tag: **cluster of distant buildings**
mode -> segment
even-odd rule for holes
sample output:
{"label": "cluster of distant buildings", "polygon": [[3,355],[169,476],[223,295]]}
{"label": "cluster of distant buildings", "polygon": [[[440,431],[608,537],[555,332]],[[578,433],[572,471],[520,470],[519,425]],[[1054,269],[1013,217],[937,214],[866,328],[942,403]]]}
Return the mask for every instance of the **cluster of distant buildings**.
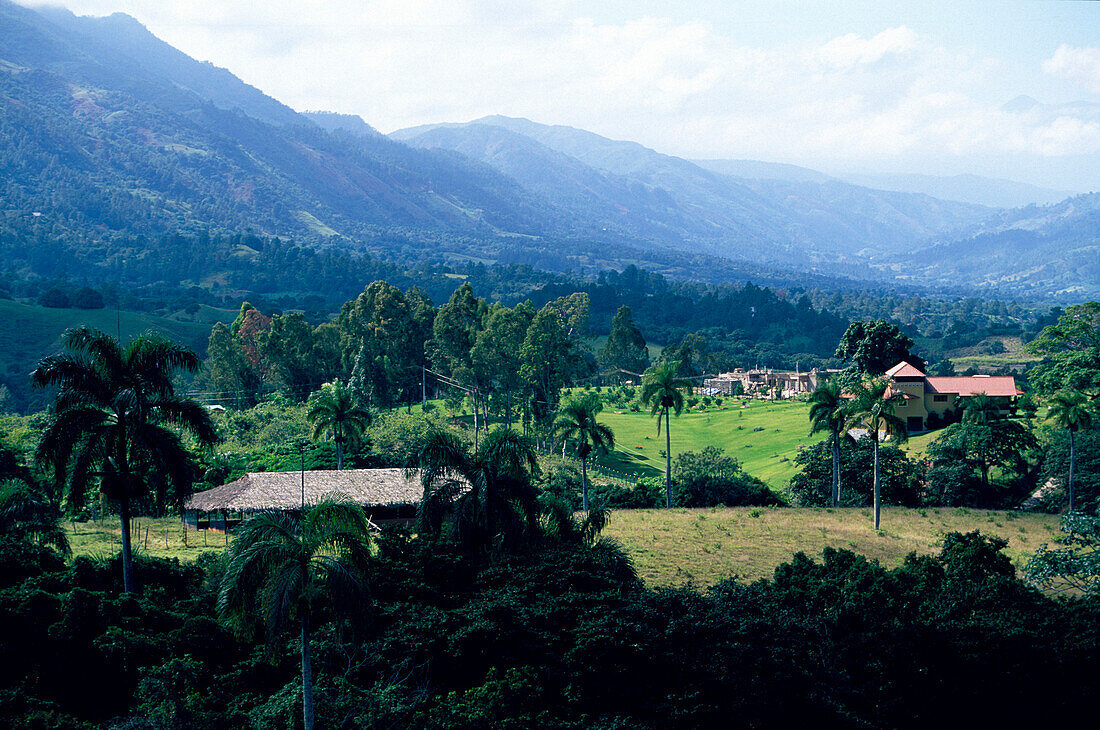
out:
{"label": "cluster of distant buildings", "polygon": [[[896,415],[905,418],[909,431],[922,431],[949,422],[961,405],[959,399],[983,393],[1007,412],[1011,410],[1018,395],[1022,394],[1012,376],[973,375],[969,376],[929,376],[907,362],[900,362],[884,374],[893,380],[895,390],[903,395],[905,401],[896,407]],[[833,369],[789,372],[755,368],[747,370],[737,369],[703,380],[703,393],[773,398],[792,398],[814,391],[827,377],[841,371]]]}
{"label": "cluster of distant buildings", "polygon": [[746,370],[738,368],[732,371],[719,374],[703,381],[703,394],[742,395],[756,397],[783,398],[792,398],[802,393],[813,392],[829,375],[840,371],[832,369],[820,370],[816,369],[806,372],[797,371],[791,372],[757,368]]}

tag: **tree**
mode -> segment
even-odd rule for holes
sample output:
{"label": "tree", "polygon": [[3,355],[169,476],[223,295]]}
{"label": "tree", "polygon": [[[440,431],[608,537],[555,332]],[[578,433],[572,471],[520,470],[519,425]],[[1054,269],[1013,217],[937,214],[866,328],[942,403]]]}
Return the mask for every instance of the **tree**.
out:
{"label": "tree", "polygon": [[435,308],[416,287],[405,293],[387,282],[375,281],[368,285],[356,299],[344,304],[336,321],[344,368],[356,373],[349,386],[361,393],[363,401],[384,407],[399,402],[403,397],[407,403],[420,394],[421,368],[425,363],[425,342],[431,338]]}
{"label": "tree", "polygon": [[36,493],[27,484],[11,480],[0,484],[0,535],[17,540],[26,540],[42,545],[51,545],[64,555],[70,554],[70,547],[65,533],[58,523],[60,515],[56,507],[43,495]]}
{"label": "tree", "polygon": [[883,320],[851,322],[842,335],[834,355],[845,360],[853,360],[857,369],[866,374],[875,376],[884,374],[888,369],[901,361],[908,362],[922,371],[925,367],[924,361],[911,352],[914,345],[913,340],[901,332],[898,327]]}
{"label": "tree", "polygon": [[905,396],[901,393],[892,389],[889,378],[879,377],[862,381],[854,386],[851,399],[846,407],[847,413],[850,418],[846,426],[848,432],[858,426],[867,429],[873,445],[873,489],[874,529],[878,530],[880,526],[881,495],[879,465],[879,451],[880,433],[888,438],[892,437],[898,442],[904,441],[907,437],[905,421],[894,414],[894,410]]}
{"label": "tree", "polygon": [[498,304],[493,306],[488,315],[483,329],[477,333],[475,344],[471,353],[472,366],[478,382],[484,383],[497,400],[503,398],[505,419],[510,426],[513,420],[513,399],[521,396],[525,383],[521,375],[523,343],[536,312],[530,302],[523,302],[510,309]]}
{"label": "tree", "polygon": [[576,369],[573,362],[575,344],[569,333],[569,329],[561,311],[547,304],[535,314],[527,331],[520,352],[521,362],[521,375],[525,382],[531,403],[531,411],[537,425],[544,428],[551,425],[551,418],[560,401],[560,392]]}
{"label": "tree", "polygon": [[257,614],[262,617],[269,640],[281,633],[295,617],[300,625],[303,716],[305,730],[312,730],[314,725],[313,692],[310,642],[312,624],[322,604],[330,604],[337,608],[360,609],[365,596],[365,587],[361,576],[370,554],[369,524],[364,509],[337,494],[297,515],[278,511],[263,512],[247,520],[237,528],[235,538],[228,551],[226,570],[222,578],[218,601],[219,612],[235,621],[240,629],[247,630]]}
{"label": "tree", "polygon": [[602,369],[626,370],[630,372],[641,373],[649,366],[649,360],[646,342],[633,320],[630,308],[625,305],[621,305],[612,319],[610,333],[604,346],[597,355],[597,362]]}
{"label": "tree", "polygon": [[[789,489],[796,504],[806,506],[828,507],[832,504],[833,484],[832,453],[828,441],[824,440],[799,450],[794,460],[799,470],[790,480]],[[841,478],[845,488],[840,501],[840,507],[873,507],[874,495],[874,446],[868,437],[855,440],[841,437],[839,450]],[[922,477],[918,464],[910,460],[902,449],[892,445],[880,445],[878,455],[880,492],[882,504],[915,507],[922,502]]]}
{"label": "tree", "polygon": [[418,466],[425,492],[419,508],[418,518],[420,534],[434,538],[449,537],[472,553],[490,549],[513,550],[529,542],[538,532],[539,507],[537,490],[532,483],[532,476],[539,470],[532,441],[510,428],[496,427],[471,451],[453,432],[434,427],[426,431],[407,461]]}
{"label": "tree", "polygon": [[809,419],[811,423],[810,435],[827,430],[830,434],[830,442],[833,464],[833,484],[831,505],[835,508],[839,506],[841,498],[841,477],[839,447],[840,435],[845,432],[847,415],[845,408],[846,404],[840,384],[834,381],[828,381],[819,385],[810,396]]}
{"label": "tree", "polygon": [[343,470],[344,447],[357,444],[372,421],[370,412],[360,406],[351,391],[338,380],[325,384],[317,391],[310,396],[306,417],[313,427],[312,438],[315,440],[326,436],[332,438],[336,446],[337,470]]}
{"label": "tree", "polygon": [[603,406],[598,394],[591,392],[570,399],[563,406],[553,425],[554,434],[574,444],[575,449],[581,461],[582,473],[582,489],[583,511],[589,512],[587,469],[587,459],[593,452],[606,453],[614,446],[614,435],[609,427],[596,421]]}
{"label": "tree", "polygon": [[258,395],[262,382],[259,369],[252,366],[229,326],[219,322],[213,326],[208,342],[205,369],[203,376],[216,393],[218,400],[225,402],[234,402],[238,408],[250,408],[258,402]]}
{"label": "tree", "polygon": [[193,470],[192,459],[178,431],[188,432],[202,448],[210,448],[218,438],[207,410],[192,400],[175,395],[172,378],[176,371],[195,372],[201,364],[196,353],[153,333],[137,337],[124,348],[107,334],[87,328],[68,330],[61,339],[68,353],[42,358],[31,377],[37,387],[57,386],[55,415],[42,436],[37,451],[38,459],[51,465],[57,478],[66,480],[69,505],[76,507],[82,504],[88,487],[97,480],[101,493],[119,504],[122,531],[124,591],[134,591],[130,534],[131,506],[152,488],[161,509],[169,482],[180,499],[191,486]]}
{"label": "tree", "polygon": [[71,298],[72,306],[78,309],[84,309],[88,310],[95,309],[103,309],[105,305],[104,299],[101,293],[89,287],[82,287],[74,292]]}
{"label": "tree", "polygon": [[684,405],[684,392],[691,392],[692,384],[690,380],[678,377],[677,373],[680,367],[680,362],[666,362],[651,368],[644,373],[642,383],[642,392],[640,398],[642,404],[651,409],[651,415],[657,415],[658,435],[661,431],[661,416],[665,421],[666,449],[666,507],[672,507],[671,466],[671,450],[669,428],[670,412],[679,417]]}
{"label": "tree", "polygon": [[340,358],[336,340],[337,335],[331,323],[314,329],[300,312],[274,316],[269,327],[258,335],[258,346],[265,372],[279,380],[287,393],[298,402],[305,397],[313,383],[335,377],[340,372]]}
{"label": "tree", "polygon": [[[964,412],[960,422],[946,427],[935,440],[929,444],[928,453],[941,472],[938,476],[943,479],[942,468],[949,466],[959,475],[958,465],[979,470],[981,501],[986,506],[995,507],[1001,500],[991,492],[989,473],[994,466],[1010,467],[1019,472],[1025,471],[1027,463],[1024,454],[1036,444],[1030,431],[1018,422],[1004,418],[995,402],[981,394],[964,399]],[[956,484],[955,492],[965,492]]]}
{"label": "tree", "polygon": [[1075,509],[1074,474],[1075,466],[1075,434],[1080,430],[1091,428],[1096,420],[1096,414],[1086,396],[1079,392],[1060,390],[1049,398],[1048,418],[1069,433],[1069,464],[1067,484],[1069,503],[1069,510],[1071,514]]}
{"label": "tree", "polygon": [[697,452],[682,452],[677,455],[675,467],[677,479],[674,502],[677,506],[693,508],[721,506],[766,505],[781,505],[785,503],[760,480],[744,472],[741,463],[718,447],[710,445]]}
{"label": "tree", "polygon": [[1027,580],[1047,592],[1078,591],[1090,596],[1100,596],[1100,512],[1093,516],[1071,511],[1062,516],[1061,530],[1066,536],[1060,540],[1065,547],[1051,549],[1046,545],[1041,545],[1026,567],[1024,573]]}
{"label": "tree", "polygon": [[1093,301],[1069,307],[1055,324],[1046,326],[1038,337],[1025,346],[1030,352],[1043,356],[1043,360],[1029,371],[1029,379],[1041,395],[1050,395],[1059,390],[1069,390],[1084,393],[1091,401],[1100,398],[1100,302]]}

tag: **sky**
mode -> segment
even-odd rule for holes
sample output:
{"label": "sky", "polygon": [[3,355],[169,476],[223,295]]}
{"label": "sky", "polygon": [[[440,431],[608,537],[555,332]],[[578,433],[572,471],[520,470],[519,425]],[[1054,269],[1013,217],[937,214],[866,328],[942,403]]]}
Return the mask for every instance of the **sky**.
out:
{"label": "sky", "polygon": [[877,2],[754,0],[741,1],[405,0],[19,0],[28,5],[61,5],[82,16],[126,12],[184,53],[224,68],[297,110],[323,110],[355,114],[383,132],[427,123],[467,121],[491,114],[523,117],[547,124],[565,124],[688,158],[750,159],[797,164],[834,174],[973,174],[1007,178],[1067,191],[1100,191],[1100,2],[933,1]]}

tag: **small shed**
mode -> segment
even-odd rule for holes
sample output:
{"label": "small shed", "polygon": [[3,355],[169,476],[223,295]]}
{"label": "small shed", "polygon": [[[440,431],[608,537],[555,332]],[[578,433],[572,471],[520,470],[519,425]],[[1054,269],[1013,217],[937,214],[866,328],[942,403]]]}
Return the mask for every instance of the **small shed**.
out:
{"label": "small shed", "polygon": [[338,493],[363,506],[374,524],[411,520],[424,493],[418,471],[408,474],[401,468],[326,470],[248,473],[233,482],[192,495],[184,504],[182,522],[193,529],[229,530],[246,518],[249,513],[266,510],[299,511],[303,505],[315,504],[334,493]]}

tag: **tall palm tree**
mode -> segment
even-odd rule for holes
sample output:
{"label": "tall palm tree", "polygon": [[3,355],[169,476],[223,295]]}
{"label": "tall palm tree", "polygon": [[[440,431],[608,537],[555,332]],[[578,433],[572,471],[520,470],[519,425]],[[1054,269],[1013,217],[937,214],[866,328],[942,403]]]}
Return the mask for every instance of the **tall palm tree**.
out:
{"label": "tall palm tree", "polygon": [[538,469],[535,450],[531,440],[508,427],[496,427],[472,450],[451,431],[434,428],[425,433],[409,461],[419,467],[425,492],[418,511],[421,533],[439,538],[446,527],[457,542],[473,551],[492,547],[510,550],[525,544],[538,534],[539,503],[537,490],[532,483],[532,476]]}
{"label": "tall palm tree", "polygon": [[270,641],[280,634],[296,618],[300,628],[303,716],[305,730],[314,728],[314,712],[310,642],[312,624],[321,602],[330,602],[337,610],[354,608],[365,596],[365,585],[361,576],[370,554],[369,524],[364,509],[339,495],[332,495],[317,505],[306,508],[301,515],[278,511],[262,512],[240,524],[229,550],[227,567],[220,586],[218,608],[222,614],[237,622],[239,628],[247,630],[257,614],[262,617]]}
{"label": "tall palm tree", "polygon": [[330,435],[336,445],[337,469],[343,470],[343,451],[345,446],[353,446],[358,443],[372,419],[369,411],[360,406],[352,390],[338,380],[323,384],[321,389],[311,395],[308,402],[307,419],[313,426],[312,438],[316,440]]}
{"label": "tall palm tree", "polygon": [[651,408],[651,414],[658,417],[658,436],[661,431],[661,416],[665,422],[666,447],[665,451],[666,461],[666,507],[671,507],[671,450],[669,428],[670,412],[678,417],[682,411],[684,403],[684,392],[690,392],[693,383],[688,379],[679,377],[678,373],[680,366],[680,362],[667,362],[650,368],[643,374],[641,400],[644,405]]}
{"label": "tall palm tree", "polygon": [[570,399],[563,406],[553,425],[553,432],[574,445],[582,466],[582,488],[583,510],[589,512],[587,472],[587,459],[594,451],[606,454],[614,445],[614,434],[609,427],[596,421],[603,406],[598,394],[590,392],[581,396]]}
{"label": "tall palm tree", "polygon": [[877,377],[860,382],[852,388],[852,396],[846,408],[849,419],[845,430],[850,431],[857,426],[868,429],[874,448],[873,473],[874,528],[878,530],[880,526],[880,495],[879,450],[880,434],[888,438],[892,437],[899,442],[904,441],[908,436],[905,421],[894,414],[894,410],[904,399],[904,394],[893,389],[889,377]]}
{"label": "tall palm tree", "polygon": [[1087,396],[1078,391],[1060,390],[1052,395],[1048,402],[1048,418],[1058,426],[1067,430],[1069,435],[1070,453],[1067,487],[1069,498],[1069,512],[1073,512],[1075,508],[1074,478],[1075,474],[1075,434],[1078,430],[1091,428],[1098,418]]}
{"label": "tall palm tree", "polygon": [[194,352],[155,334],[144,334],[123,347],[109,335],[86,327],[67,331],[61,339],[68,353],[43,358],[31,375],[36,387],[57,386],[55,413],[36,450],[39,461],[51,464],[58,479],[66,483],[69,506],[80,506],[90,485],[97,482],[101,492],[119,505],[122,534],[124,591],[133,592],[130,522],[132,503],[152,490],[161,508],[169,482],[175,487],[177,498],[192,486],[193,462],[179,432],[188,432],[202,448],[210,448],[217,439],[216,429],[205,407],[175,394],[171,379],[175,371],[196,372],[202,363]]}
{"label": "tall palm tree", "polygon": [[810,396],[810,404],[809,419],[811,423],[810,435],[827,430],[830,434],[833,470],[832,507],[838,507],[841,499],[841,486],[839,440],[846,427],[847,415],[845,408],[847,403],[843,396],[842,388],[837,381],[827,381],[818,386]]}

